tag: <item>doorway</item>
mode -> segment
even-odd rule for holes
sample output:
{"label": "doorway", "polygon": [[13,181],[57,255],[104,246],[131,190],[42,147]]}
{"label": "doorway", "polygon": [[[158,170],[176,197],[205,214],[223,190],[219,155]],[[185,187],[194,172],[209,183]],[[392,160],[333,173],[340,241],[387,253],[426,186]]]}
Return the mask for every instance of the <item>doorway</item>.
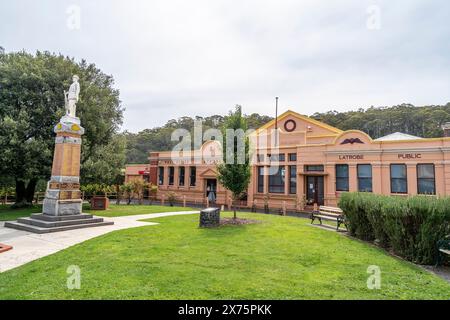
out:
{"label": "doorway", "polygon": [[316,202],[319,206],[324,204],[324,176],[307,176],[306,182],[307,198],[307,203],[308,205],[312,205]]}
{"label": "doorway", "polygon": [[206,192],[205,196],[209,199],[210,203],[215,203],[217,198],[217,180],[215,179],[207,179],[206,182]]}

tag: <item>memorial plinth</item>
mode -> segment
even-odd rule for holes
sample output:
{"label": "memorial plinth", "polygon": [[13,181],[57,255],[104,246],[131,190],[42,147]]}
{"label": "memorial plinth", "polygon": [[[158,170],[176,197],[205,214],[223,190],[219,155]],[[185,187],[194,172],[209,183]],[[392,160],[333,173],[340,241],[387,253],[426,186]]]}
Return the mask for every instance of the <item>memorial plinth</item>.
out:
{"label": "memorial plinth", "polygon": [[67,115],[62,117],[59,123],[55,126],[54,131],[56,134],[54,156],[50,181],[48,182],[46,194],[43,204],[42,214],[34,214],[29,218],[22,218],[17,220],[17,222],[9,222],[5,223],[5,227],[13,228],[38,233],[46,233],[98,226],[110,225],[114,222],[106,222],[101,218],[86,214],[82,214],[82,201],[79,182],[82,136],[85,130],[81,127],[79,118]]}

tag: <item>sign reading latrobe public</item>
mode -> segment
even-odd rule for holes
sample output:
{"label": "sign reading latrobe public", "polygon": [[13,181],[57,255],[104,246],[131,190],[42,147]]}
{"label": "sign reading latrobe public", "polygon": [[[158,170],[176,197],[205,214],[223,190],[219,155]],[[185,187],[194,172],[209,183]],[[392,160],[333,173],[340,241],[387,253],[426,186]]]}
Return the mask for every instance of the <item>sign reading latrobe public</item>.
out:
{"label": "sign reading latrobe public", "polygon": [[398,159],[420,159],[422,158],[422,154],[416,153],[418,154],[398,154]]}
{"label": "sign reading latrobe public", "polygon": [[364,155],[359,154],[355,154],[353,155],[339,155],[339,160],[362,160],[364,159]]}

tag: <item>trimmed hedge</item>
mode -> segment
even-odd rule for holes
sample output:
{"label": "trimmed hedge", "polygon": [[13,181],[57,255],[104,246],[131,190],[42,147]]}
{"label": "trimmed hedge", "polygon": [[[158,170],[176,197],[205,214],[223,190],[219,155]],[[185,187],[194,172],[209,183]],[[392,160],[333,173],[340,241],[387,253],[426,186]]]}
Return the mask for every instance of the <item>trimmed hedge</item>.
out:
{"label": "trimmed hedge", "polygon": [[368,241],[375,240],[381,247],[390,247],[397,254],[410,261],[421,264],[434,264],[436,257],[436,242],[450,233],[450,198],[441,198],[425,196],[402,197],[377,195],[369,193],[343,193],[338,206],[344,211],[348,224],[350,234],[360,239]]}

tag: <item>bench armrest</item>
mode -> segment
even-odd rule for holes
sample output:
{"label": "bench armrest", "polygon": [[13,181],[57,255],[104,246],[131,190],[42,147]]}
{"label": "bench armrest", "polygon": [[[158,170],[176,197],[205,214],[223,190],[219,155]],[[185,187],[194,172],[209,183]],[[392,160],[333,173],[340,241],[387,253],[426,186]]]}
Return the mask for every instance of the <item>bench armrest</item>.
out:
{"label": "bench armrest", "polygon": [[439,249],[445,249],[449,250],[450,248],[450,238],[449,240],[443,239],[444,240],[439,240],[437,243],[438,250]]}

